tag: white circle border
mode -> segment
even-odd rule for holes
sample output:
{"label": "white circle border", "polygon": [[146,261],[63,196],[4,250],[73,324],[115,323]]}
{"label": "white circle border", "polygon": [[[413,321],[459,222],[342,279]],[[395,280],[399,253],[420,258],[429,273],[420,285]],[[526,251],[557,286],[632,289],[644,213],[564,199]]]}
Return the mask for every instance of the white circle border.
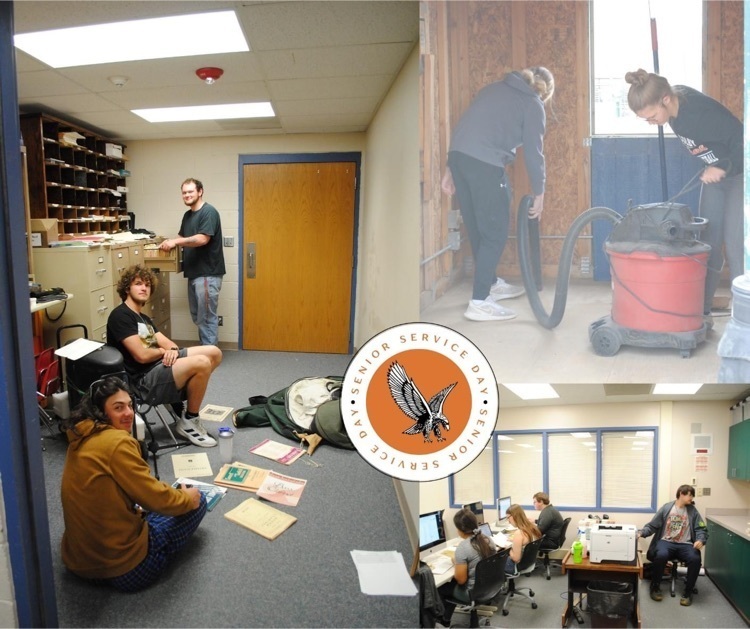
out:
{"label": "white circle border", "polygon": [[[367,341],[353,357],[346,370],[342,387],[341,404],[342,417],[350,439],[361,456],[376,469],[392,477],[408,481],[427,482],[442,479],[465,468],[483,451],[492,436],[498,418],[499,400],[497,382],[490,364],[476,345],[457,331],[442,325],[431,323],[412,322],[400,324],[382,331]],[[450,359],[461,369],[471,389],[471,410],[466,426],[459,436],[448,446],[437,452],[423,455],[404,453],[385,443],[373,428],[367,413],[366,396],[373,376],[380,366],[397,354],[416,349],[433,351]]]}

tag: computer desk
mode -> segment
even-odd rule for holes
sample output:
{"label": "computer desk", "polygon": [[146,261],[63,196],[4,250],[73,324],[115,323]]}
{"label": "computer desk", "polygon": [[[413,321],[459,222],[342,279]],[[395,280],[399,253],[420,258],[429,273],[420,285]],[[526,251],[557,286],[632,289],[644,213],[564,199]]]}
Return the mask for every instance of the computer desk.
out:
{"label": "computer desk", "polygon": [[641,621],[638,594],[639,579],[643,579],[643,568],[640,553],[636,553],[636,559],[632,562],[618,562],[604,561],[600,563],[591,563],[588,557],[584,557],[579,564],[573,562],[572,552],[568,552],[562,562],[562,574],[568,573],[568,602],[562,614],[562,628],[567,627],[573,612],[574,602],[574,592],[585,593],[589,582],[595,580],[608,580],[618,582],[631,583],[633,587],[634,604],[631,620],[635,627],[641,628]]}
{"label": "computer desk", "polygon": [[[459,536],[420,553],[420,560],[425,562],[432,569],[432,563],[442,556],[450,557],[452,561],[457,545],[463,540]],[[454,575],[454,568],[452,567],[442,574],[437,574],[433,571],[436,587],[439,587],[451,581]],[[500,526],[495,525],[491,527],[494,535],[504,530],[514,530],[514,528],[508,524],[504,524]],[[499,546],[499,549],[510,548],[510,544],[503,546]]]}

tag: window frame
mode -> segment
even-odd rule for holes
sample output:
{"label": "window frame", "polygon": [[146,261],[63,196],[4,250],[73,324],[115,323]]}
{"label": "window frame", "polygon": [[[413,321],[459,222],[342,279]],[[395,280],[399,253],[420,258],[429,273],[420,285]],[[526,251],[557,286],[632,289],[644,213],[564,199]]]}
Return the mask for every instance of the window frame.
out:
{"label": "window frame", "polygon": [[[549,452],[548,435],[585,431],[591,433],[597,444],[596,461],[596,505],[580,507],[554,503],[557,509],[574,512],[605,511],[609,513],[655,513],[657,509],[657,497],[659,461],[659,426],[609,426],[605,427],[579,427],[555,429],[513,430],[494,430],[490,442],[493,459],[492,463],[493,477],[492,481],[493,505],[484,504],[484,510],[496,509],[497,500],[500,496],[499,489],[499,470],[498,435],[542,435],[542,471],[543,487],[539,490],[549,493]],[[615,432],[635,433],[639,431],[650,431],[654,433],[652,449],[652,487],[649,507],[602,507],[602,434]],[[463,503],[456,503],[455,474],[448,477],[449,501],[451,508],[460,508]],[[523,509],[533,509],[533,503],[519,503]]]}

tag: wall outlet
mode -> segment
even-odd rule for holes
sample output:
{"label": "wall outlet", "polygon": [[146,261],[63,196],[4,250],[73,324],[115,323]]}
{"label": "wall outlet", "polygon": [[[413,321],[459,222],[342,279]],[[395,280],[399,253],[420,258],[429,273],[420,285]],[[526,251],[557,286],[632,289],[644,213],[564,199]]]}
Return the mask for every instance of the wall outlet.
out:
{"label": "wall outlet", "polygon": [[223,326],[223,316],[219,315],[221,316],[218,316],[218,326]]}
{"label": "wall outlet", "polygon": [[692,477],[691,480],[690,484],[695,487],[697,485],[697,481],[696,477]]}
{"label": "wall outlet", "polygon": [[234,247],[234,238],[232,237],[224,237],[223,240],[223,246],[226,247],[231,248],[229,247]]}

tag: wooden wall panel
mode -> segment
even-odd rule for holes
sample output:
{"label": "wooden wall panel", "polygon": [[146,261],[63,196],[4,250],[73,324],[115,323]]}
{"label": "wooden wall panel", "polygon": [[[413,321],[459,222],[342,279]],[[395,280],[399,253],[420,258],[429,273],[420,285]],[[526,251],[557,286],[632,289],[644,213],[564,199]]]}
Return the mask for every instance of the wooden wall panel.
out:
{"label": "wooden wall panel", "polygon": [[721,46],[720,51],[720,92],[717,98],[741,120],[744,118],[744,3],[740,0],[724,0],[720,3],[709,2],[709,5],[718,4],[721,10],[720,23]]}

